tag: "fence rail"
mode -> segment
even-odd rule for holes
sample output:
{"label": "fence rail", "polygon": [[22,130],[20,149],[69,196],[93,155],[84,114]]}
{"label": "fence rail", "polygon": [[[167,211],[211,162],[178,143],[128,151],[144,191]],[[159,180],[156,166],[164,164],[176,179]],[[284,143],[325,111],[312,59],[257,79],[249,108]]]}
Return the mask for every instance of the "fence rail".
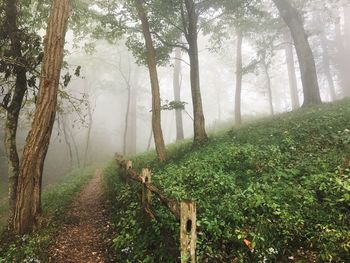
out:
{"label": "fence rail", "polygon": [[130,179],[141,184],[142,184],[142,205],[145,215],[153,219],[157,220],[156,214],[152,206],[152,199],[154,195],[174,216],[179,222],[180,251],[181,263],[196,263],[196,243],[197,239],[196,220],[196,202],[189,200],[183,200],[179,202],[176,200],[168,197],[158,188],[152,183],[151,173],[148,168],[143,168],[140,176],[132,168],[132,161],[123,159],[122,155],[117,155],[116,160],[121,171],[121,176],[124,181],[129,181]]}

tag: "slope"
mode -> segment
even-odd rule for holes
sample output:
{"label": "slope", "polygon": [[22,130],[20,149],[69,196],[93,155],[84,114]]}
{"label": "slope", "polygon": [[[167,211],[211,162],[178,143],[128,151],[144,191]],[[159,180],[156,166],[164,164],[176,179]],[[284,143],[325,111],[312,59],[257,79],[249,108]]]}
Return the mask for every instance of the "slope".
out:
{"label": "slope", "polygon": [[[188,143],[168,148],[171,158],[166,164],[157,164],[153,153],[147,153],[133,158],[135,168],[150,166],[153,173],[153,181],[170,196],[180,199],[192,199],[197,201],[200,230],[198,240],[198,252],[199,262],[306,262],[324,261],[341,262],[350,262],[350,181],[349,172],[350,150],[350,100],[346,100],[333,104],[328,104],[279,115],[273,118],[261,120],[212,137],[206,145],[194,148]],[[149,262],[172,262],[158,226],[153,225],[145,231],[139,221],[139,214],[131,211],[138,205],[135,189],[125,186],[114,177],[116,170],[109,166],[107,173],[113,182],[113,190],[121,193],[112,201],[120,210],[114,212],[118,236],[114,241],[114,247],[117,255],[134,261],[149,253]],[[160,216],[165,227],[175,228],[175,222],[164,210]],[[250,248],[245,245],[244,240],[249,240],[251,244]],[[174,240],[178,239],[177,232],[173,230]],[[158,252],[149,252],[156,246]]]}

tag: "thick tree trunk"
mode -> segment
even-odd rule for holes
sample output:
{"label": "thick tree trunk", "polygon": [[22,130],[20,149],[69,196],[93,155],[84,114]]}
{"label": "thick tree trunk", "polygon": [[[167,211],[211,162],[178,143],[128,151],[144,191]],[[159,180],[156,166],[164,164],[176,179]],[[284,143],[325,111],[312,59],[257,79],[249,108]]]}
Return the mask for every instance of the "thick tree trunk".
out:
{"label": "thick tree trunk", "polygon": [[185,36],[189,45],[188,51],[190,63],[190,76],[192,99],[193,106],[194,126],[194,142],[199,143],[203,142],[207,140],[207,135],[205,129],[205,118],[204,118],[202,102],[200,87],[199,64],[198,49],[198,15],[196,12],[196,8],[193,0],[185,0],[185,4],[187,16],[188,24],[188,28]]}
{"label": "thick tree trunk", "polygon": [[161,125],[161,111],[160,92],[158,78],[156,58],[156,54],[151,35],[148,20],[144,6],[144,0],[136,0],[136,6],[139,18],[142,24],[142,29],[145,40],[147,52],[147,61],[148,65],[151,84],[152,92],[152,126],[154,138],[158,160],[162,162],[166,160],[166,152],[165,147]]}
{"label": "thick tree trunk", "polygon": [[242,122],[241,111],[241,101],[242,81],[243,74],[242,57],[242,47],[243,35],[241,30],[237,29],[236,60],[236,80],[235,101],[235,124],[239,126]]}
{"label": "thick tree trunk", "polygon": [[[181,49],[176,47],[175,52],[175,61],[174,65],[173,82],[174,97],[174,101],[180,102],[181,100],[181,56]],[[182,110],[178,109],[175,110],[176,128],[176,141],[179,141],[184,139],[183,121],[182,116]]]}
{"label": "thick tree trunk", "polygon": [[33,231],[39,224],[39,218],[41,211],[41,193],[42,173],[45,159],[48,148],[56,113],[57,105],[57,97],[60,75],[62,64],[66,30],[70,11],[70,0],[54,0],[52,5],[44,47],[44,55],[40,81],[38,103],[37,101],[32,127],[27,137],[20,165],[20,170],[18,179],[17,196],[15,209],[15,213],[13,219],[13,229],[18,234],[23,234]]}
{"label": "thick tree trunk", "polygon": [[[27,87],[26,69],[23,67],[15,66],[14,70],[16,77],[15,87],[12,95],[12,99],[6,110],[5,135],[5,139],[4,143],[7,156],[9,188],[9,196],[10,218],[12,218],[15,209],[16,191],[18,181],[19,167],[19,160],[16,143],[16,138],[19,116],[23,100]],[[6,23],[7,27],[6,30],[11,43],[11,55],[19,61],[22,61],[22,45],[19,36],[19,32],[17,24],[18,15],[17,8],[17,1],[11,0],[7,0],[5,4]]]}
{"label": "thick tree trunk", "polygon": [[290,34],[290,32],[286,32],[285,35],[285,39],[286,43],[285,48],[286,61],[288,72],[289,84],[291,97],[292,109],[295,110],[299,108],[300,106],[298,91],[297,84],[296,70],[295,69],[293,47],[294,49],[294,44]]}
{"label": "thick tree trunk", "polygon": [[279,11],[281,16],[289,28],[291,32],[294,41],[299,63],[300,67],[302,84],[303,85],[304,99],[303,106],[307,106],[313,104],[317,104],[321,103],[321,101],[317,76],[315,63],[312,51],[309,44],[304,28],[303,22],[301,17],[298,12],[291,4],[288,0],[273,0]]}
{"label": "thick tree trunk", "polygon": [[322,51],[322,61],[324,73],[327,79],[328,84],[329,88],[331,101],[335,101],[337,98],[336,99],[336,94],[335,87],[332,75],[331,73],[330,60],[328,49],[327,39],[324,32],[322,32],[320,36],[320,39]]}

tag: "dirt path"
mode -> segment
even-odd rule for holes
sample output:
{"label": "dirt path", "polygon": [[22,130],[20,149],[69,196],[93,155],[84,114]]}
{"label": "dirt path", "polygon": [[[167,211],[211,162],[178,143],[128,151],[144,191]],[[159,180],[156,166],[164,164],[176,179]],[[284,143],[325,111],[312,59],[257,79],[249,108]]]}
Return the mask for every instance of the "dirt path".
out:
{"label": "dirt path", "polygon": [[106,256],[106,252],[105,245],[101,239],[101,234],[103,227],[108,223],[108,215],[106,212],[106,203],[103,196],[102,181],[102,173],[99,169],[93,178],[77,197],[68,211],[66,217],[66,222],[61,228],[58,236],[54,245],[50,250],[49,255],[49,261],[57,263],[101,263],[110,262]]}

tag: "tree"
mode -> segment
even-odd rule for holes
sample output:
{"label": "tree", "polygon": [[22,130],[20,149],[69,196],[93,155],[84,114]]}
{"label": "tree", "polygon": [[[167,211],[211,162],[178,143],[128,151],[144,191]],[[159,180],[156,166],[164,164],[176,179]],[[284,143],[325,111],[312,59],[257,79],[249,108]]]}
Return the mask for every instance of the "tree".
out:
{"label": "tree", "polygon": [[[88,118],[87,129],[86,141],[84,153],[83,165],[85,168],[88,162],[88,157],[90,148],[91,138],[91,133],[93,126],[93,116],[95,109],[96,99],[94,98],[92,99],[89,93],[86,94],[87,98],[86,104],[87,106],[87,114]],[[92,101],[90,100],[94,100],[93,104]]]}
{"label": "tree", "polygon": [[349,10],[349,7],[344,7],[343,15],[344,24],[342,28],[342,16],[338,14],[337,20],[334,26],[335,33],[336,49],[336,57],[335,59],[338,72],[340,85],[342,89],[344,96],[350,96],[350,76],[348,72],[350,65],[349,59],[350,53],[350,25],[348,16],[346,10]]}
{"label": "tree", "polygon": [[321,101],[317,76],[315,63],[312,51],[310,47],[304,27],[303,23],[302,18],[295,7],[293,7],[289,0],[273,0],[281,16],[289,28],[291,32],[294,42],[297,54],[300,67],[302,84],[303,85],[304,99],[303,106],[308,106],[308,105],[321,103]]}
{"label": "tree", "polygon": [[139,18],[142,24],[142,30],[144,37],[146,46],[147,54],[147,61],[149,72],[151,84],[152,94],[152,124],[153,132],[157,155],[159,161],[166,161],[166,153],[162,130],[161,127],[161,113],[160,92],[158,78],[157,67],[156,54],[151,34],[148,20],[146,12],[144,6],[144,0],[135,0],[135,4]]}
{"label": "tree", "polygon": [[[1,94],[5,94],[0,105],[6,112],[5,135],[4,143],[7,157],[9,185],[9,196],[10,218],[12,217],[14,210],[19,169],[19,158],[16,145],[17,127],[21,109],[28,86],[34,88],[33,92],[35,95],[35,81],[36,75],[35,70],[41,59],[40,57],[41,49],[38,36],[31,29],[24,26],[20,16],[24,15],[30,7],[26,3],[22,3],[12,0],[7,0],[0,3],[1,24],[0,37],[0,73],[3,74],[1,86],[2,88]],[[21,7],[19,12],[19,6]]]}
{"label": "tree", "polygon": [[73,167],[73,153],[71,144],[68,133],[67,129],[67,125],[66,120],[64,114],[60,113],[59,113],[57,117],[58,117],[58,121],[63,133],[64,140],[66,144],[68,149],[69,159],[69,169],[72,169]]}
{"label": "tree", "polygon": [[[156,49],[156,57],[159,64],[166,64],[169,60],[169,55],[175,47],[179,47],[187,52],[190,60],[190,78],[194,120],[194,142],[201,142],[207,140],[200,87],[199,69],[198,36],[200,29],[199,25],[201,16],[204,20],[205,13],[211,11],[212,2],[208,1],[199,2],[191,0],[183,0],[169,1],[153,0],[145,2],[145,6],[147,7],[150,32],[153,37],[153,42]],[[127,44],[139,61],[144,61],[144,53],[140,47],[141,44],[135,31],[137,32],[134,27],[131,28],[122,24],[122,28],[129,33],[129,38]],[[122,14],[118,21],[130,20],[134,13],[128,7],[129,17],[125,19],[125,14],[124,9],[120,8]],[[179,43],[180,36],[185,36],[186,43]],[[108,24],[119,24],[115,21]]]}
{"label": "tree", "polygon": [[[173,79],[174,101],[179,102],[181,101],[181,54],[181,50],[179,47],[175,49],[175,57],[173,77]],[[176,127],[176,141],[179,141],[184,139],[183,121],[182,116],[182,110],[180,109],[176,109],[175,111]]]}
{"label": "tree", "polygon": [[242,57],[242,47],[243,35],[242,31],[238,27],[237,31],[237,35],[236,54],[236,80],[235,101],[235,121],[236,125],[240,125],[242,123],[241,112],[241,101],[242,81],[243,74]]}
{"label": "tree", "polygon": [[286,61],[288,73],[289,85],[291,97],[292,108],[293,110],[297,109],[301,106],[300,105],[297,86],[297,80],[295,66],[294,55],[293,50],[294,44],[292,38],[291,40],[290,32],[285,32],[284,35],[285,42],[286,42],[284,46],[285,51]]}
{"label": "tree", "polygon": [[199,64],[198,41],[198,20],[200,13],[200,8],[195,4],[193,0],[184,0],[184,3],[181,3],[181,12],[182,22],[184,26],[184,34],[188,44],[188,52],[190,63],[190,72],[192,99],[193,108],[194,128],[194,142],[202,142],[207,140],[207,135],[205,129],[205,122],[202,103],[200,87]]}
{"label": "tree", "polygon": [[271,115],[274,115],[273,99],[272,94],[271,82],[271,78],[269,72],[269,63],[267,60],[266,50],[262,50],[264,51],[261,51],[261,61],[260,61],[265,77],[267,93],[268,93],[268,97],[270,112]]}
{"label": "tree", "polygon": [[[331,72],[331,68],[329,50],[328,41],[325,30],[325,26],[319,28],[318,36],[320,44],[322,55],[322,66],[324,74],[326,77],[328,84],[329,92],[331,100],[331,101],[335,101],[337,99],[336,96],[335,86]],[[315,19],[315,24],[319,26],[323,25],[322,24],[322,20],[320,14],[318,14]]]}
{"label": "tree", "polygon": [[44,43],[44,54],[40,80],[38,100],[36,106],[32,127],[27,137],[26,143],[20,163],[15,210],[13,221],[13,228],[16,233],[21,234],[27,233],[33,231],[39,224],[39,218],[41,211],[41,185],[44,162],[48,148],[56,113],[57,103],[57,98],[60,75],[62,65],[65,37],[70,10],[70,0],[54,0],[52,4],[47,31]]}

